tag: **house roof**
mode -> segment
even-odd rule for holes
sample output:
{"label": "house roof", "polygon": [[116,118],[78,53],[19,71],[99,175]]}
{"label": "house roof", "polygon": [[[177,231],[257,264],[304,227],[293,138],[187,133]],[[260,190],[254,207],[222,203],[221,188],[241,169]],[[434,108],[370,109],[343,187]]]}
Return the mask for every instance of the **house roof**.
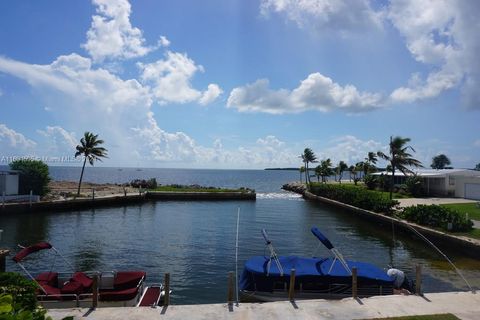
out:
{"label": "house roof", "polygon": [[[423,177],[437,177],[458,176],[480,176],[480,172],[478,171],[466,169],[415,169],[411,171],[418,176]],[[391,172],[384,171],[380,172],[373,173],[373,175],[391,175]],[[405,176],[400,170],[396,170],[394,176]],[[411,176],[408,173],[407,176]]]}

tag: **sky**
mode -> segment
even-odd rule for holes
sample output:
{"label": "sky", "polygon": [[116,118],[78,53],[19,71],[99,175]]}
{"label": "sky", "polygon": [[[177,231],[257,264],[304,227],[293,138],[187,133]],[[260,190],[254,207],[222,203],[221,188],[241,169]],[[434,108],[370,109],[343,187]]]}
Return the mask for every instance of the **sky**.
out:
{"label": "sky", "polygon": [[78,165],[80,158],[74,159],[75,147],[86,130],[95,133],[103,140],[110,156],[98,165],[111,166],[241,169],[260,169],[268,167],[300,167],[299,156],[307,146],[321,159],[330,158],[335,164],[342,160],[350,165],[364,159],[369,151],[386,151],[390,136],[408,137],[418,159],[428,168],[434,155],[447,154],[455,168],[473,168],[480,160],[480,65],[477,54],[480,50],[480,2],[467,0],[284,0],[192,1],[62,0],[28,1],[6,0],[0,2],[0,165],[21,157],[39,158],[51,165]]}

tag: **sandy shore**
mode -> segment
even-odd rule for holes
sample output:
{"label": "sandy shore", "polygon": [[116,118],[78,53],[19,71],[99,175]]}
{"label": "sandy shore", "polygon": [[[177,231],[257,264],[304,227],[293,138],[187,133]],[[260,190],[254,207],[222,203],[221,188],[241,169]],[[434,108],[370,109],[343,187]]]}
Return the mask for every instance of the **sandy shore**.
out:
{"label": "sandy shore", "polygon": [[[91,197],[94,190],[96,196],[103,196],[117,194],[124,194],[124,188],[127,193],[134,193],[138,192],[138,189],[127,186],[120,184],[112,184],[108,183],[104,184],[100,184],[87,182],[82,182],[81,188],[80,197]],[[76,195],[78,186],[78,182],[66,181],[51,181],[49,184],[50,192],[42,200],[57,200],[68,199],[72,198]]]}

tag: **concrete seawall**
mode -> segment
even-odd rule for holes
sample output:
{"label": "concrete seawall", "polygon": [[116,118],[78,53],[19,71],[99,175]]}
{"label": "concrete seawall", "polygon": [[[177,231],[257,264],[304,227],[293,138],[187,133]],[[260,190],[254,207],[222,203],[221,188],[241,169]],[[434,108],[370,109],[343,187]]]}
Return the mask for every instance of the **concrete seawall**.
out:
{"label": "concrete seawall", "polygon": [[370,211],[366,210],[337,201],[312,194],[304,188],[303,189],[297,185],[284,185],[283,188],[290,191],[301,193],[305,199],[317,201],[333,206],[342,208],[373,222],[391,226],[393,224],[398,230],[412,235],[411,227],[413,227],[435,244],[454,249],[461,252],[466,255],[476,259],[480,259],[480,241],[475,239],[470,238],[463,236],[457,236],[406,221]]}
{"label": "concrete seawall", "polygon": [[188,319],[192,320],[209,319],[250,319],[255,320],[286,319],[368,319],[415,315],[440,314],[451,313],[464,320],[477,320],[480,313],[480,295],[467,292],[449,292],[447,293],[430,293],[423,296],[382,296],[360,299],[349,298],[341,300],[300,300],[292,303],[287,301],[266,303],[242,303],[238,306],[229,306],[225,304],[181,305],[171,305],[167,307],[151,308],[147,307],[127,308],[98,308],[94,310],[84,309],[57,309],[48,311],[48,315],[55,320],[59,320],[68,316],[72,316],[76,319],[94,319],[98,320],[125,319],[147,320],[152,319],[169,319],[173,320]]}
{"label": "concrete seawall", "polygon": [[256,200],[256,193],[252,192],[160,192],[147,192],[140,194],[129,194],[125,195],[121,194],[109,196],[95,197],[95,199],[89,198],[61,200],[57,201],[44,201],[28,203],[7,203],[0,206],[0,215],[39,212],[81,210],[90,208],[120,206],[135,204],[140,204],[146,201],[173,201],[177,200],[188,201],[215,201],[238,200],[248,200],[252,201]]}

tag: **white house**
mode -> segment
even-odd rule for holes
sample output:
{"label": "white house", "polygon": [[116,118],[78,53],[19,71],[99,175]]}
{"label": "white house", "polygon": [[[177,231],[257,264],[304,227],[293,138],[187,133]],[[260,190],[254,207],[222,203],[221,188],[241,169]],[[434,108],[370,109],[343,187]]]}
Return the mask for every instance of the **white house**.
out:
{"label": "white house", "polygon": [[17,195],[19,190],[19,174],[17,171],[9,170],[1,170],[0,173],[0,196],[5,195],[7,196],[12,195]]}
{"label": "white house", "polygon": [[[424,187],[427,195],[436,196],[447,196],[471,199],[480,200],[480,171],[464,169],[443,169],[439,170],[433,169],[421,169],[419,170],[412,170],[416,175],[422,178]],[[401,184],[405,182],[406,176],[401,172],[396,169],[395,176],[395,184]],[[382,175],[391,176],[391,172],[377,172],[372,175]]]}

